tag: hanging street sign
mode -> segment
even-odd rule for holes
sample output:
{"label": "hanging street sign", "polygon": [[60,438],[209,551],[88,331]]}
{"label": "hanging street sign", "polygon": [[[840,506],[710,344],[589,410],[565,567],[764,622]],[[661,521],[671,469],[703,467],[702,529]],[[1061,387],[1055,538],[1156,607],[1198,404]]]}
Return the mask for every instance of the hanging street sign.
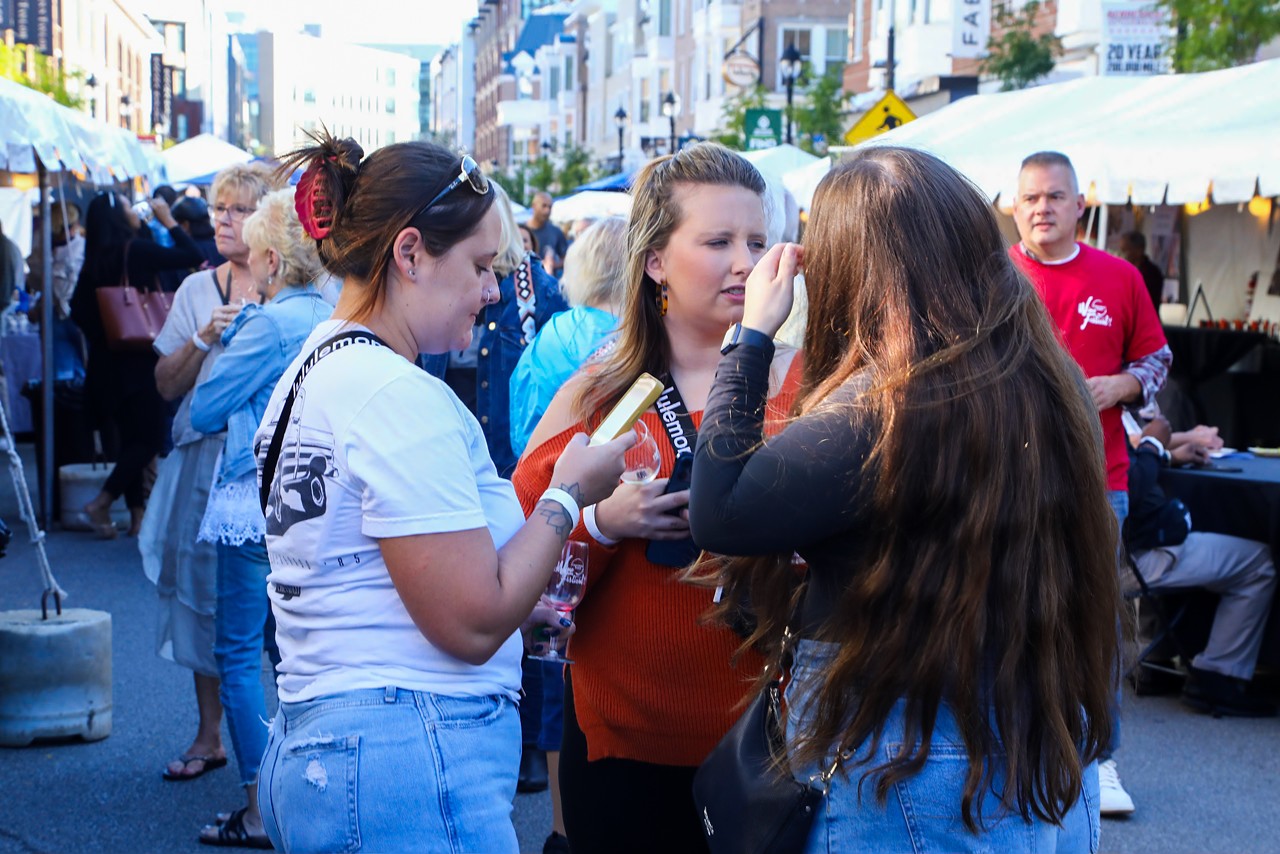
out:
{"label": "hanging street sign", "polygon": [[760,66],[754,57],[740,49],[735,51],[725,58],[722,65],[722,76],[726,83],[742,88],[752,88],[760,81]]}
{"label": "hanging street sign", "polygon": [[854,145],[914,120],[916,116],[902,99],[890,90],[874,107],[869,110],[844,134],[843,141],[849,145]]}

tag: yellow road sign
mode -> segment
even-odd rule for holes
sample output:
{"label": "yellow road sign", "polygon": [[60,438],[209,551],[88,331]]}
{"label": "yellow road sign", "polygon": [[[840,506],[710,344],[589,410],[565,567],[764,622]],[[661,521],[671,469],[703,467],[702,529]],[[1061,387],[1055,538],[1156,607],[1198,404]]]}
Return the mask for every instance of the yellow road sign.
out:
{"label": "yellow road sign", "polygon": [[843,137],[845,144],[854,145],[860,142],[883,133],[917,118],[904,101],[890,90],[874,107],[863,115]]}

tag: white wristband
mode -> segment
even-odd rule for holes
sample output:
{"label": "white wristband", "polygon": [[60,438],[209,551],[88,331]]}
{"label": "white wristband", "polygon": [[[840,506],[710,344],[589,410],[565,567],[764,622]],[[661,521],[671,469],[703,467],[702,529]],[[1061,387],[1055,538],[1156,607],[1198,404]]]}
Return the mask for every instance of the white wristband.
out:
{"label": "white wristband", "polygon": [[539,501],[548,500],[553,501],[561,505],[570,516],[575,527],[580,519],[581,511],[576,501],[570,493],[560,488],[549,488],[540,496]]}
{"label": "white wristband", "polygon": [[620,541],[609,538],[602,533],[599,528],[596,519],[596,505],[590,505],[583,510],[583,522],[586,529],[592,538],[602,545],[607,546],[615,546]]}
{"label": "white wristband", "polygon": [[194,346],[199,350],[203,352],[210,352],[212,346],[203,341],[199,334],[199,330],[193,333],[191,340]]}

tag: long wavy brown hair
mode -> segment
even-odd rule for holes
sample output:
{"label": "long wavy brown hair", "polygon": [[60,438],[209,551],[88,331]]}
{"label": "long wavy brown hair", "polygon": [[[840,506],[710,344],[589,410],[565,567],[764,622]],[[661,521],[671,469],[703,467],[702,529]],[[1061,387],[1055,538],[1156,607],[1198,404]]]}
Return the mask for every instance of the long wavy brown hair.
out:
{"label": "long wavy brown hair", "polygon": [[[989,204],[962,176],[930,154],[880,146],[837,165],[817,189],[804,244],[810,318],[805,339],[804,383],[795,414],[802,418],[848,382],[866,385],[848,410],[854,423],[869,427],[874,442],[857,488],[866,517],[866,547],[818,639],[840,646],[814,694],[813,724],[791,748],[794,762],[820,762],[836,746],[880,745],[892,707],[905,699],[904,746],[884,764],[860,766],[881,802],[894,784],[919,772],[928,758],[940,704],[951,706],[970,758],[959,809],[973,833],[998,769],[1006,782],[996,797],[1022,815],[1059,823],[1080,794],[1084,767],[1099,756],[1111,734],[1110,702],[1117,659],[1116,525],[1107,501],[1100,428],[1078,368],[1059,345],[1052,322],[1028,281],[1013,267]],[[786,557],[730,560],[721,569],[735,605],[748,596],[758,622],[751,642],[772,653],[773,664],[798,591]]]}

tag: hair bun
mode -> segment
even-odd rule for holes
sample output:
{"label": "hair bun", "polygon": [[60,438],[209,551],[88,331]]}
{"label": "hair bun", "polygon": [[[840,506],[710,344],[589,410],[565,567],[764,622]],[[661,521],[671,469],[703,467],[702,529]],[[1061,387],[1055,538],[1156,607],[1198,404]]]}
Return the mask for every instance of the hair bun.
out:
{"label": "hair bun", "polygon": [[331,232],[335,219],[341,210],[354,185],[364,154],[362,147],[352,138],[338,140],[323,130],[315,134],[309,134],[317,144],[300,152],[298,157],[286,161],[287,169],[306,163],[304,172],[298,183],[295,196],[295,207],[300,222],[308,235],[318,241],[325,239]]}

